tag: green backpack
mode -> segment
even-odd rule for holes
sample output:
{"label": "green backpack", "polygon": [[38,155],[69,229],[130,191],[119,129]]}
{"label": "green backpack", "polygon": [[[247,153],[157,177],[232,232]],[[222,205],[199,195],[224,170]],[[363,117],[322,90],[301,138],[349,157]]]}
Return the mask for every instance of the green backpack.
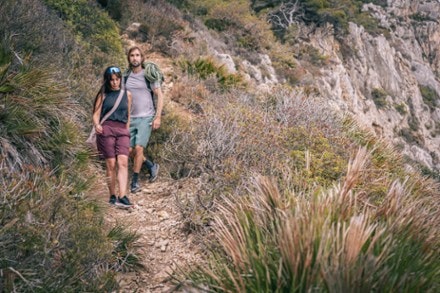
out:
{"label": "green backpack", "polygon": [[164,76],[158,65],[152,62],[145,62],[144,65],[144,75],[147,81],[152,82],[160,81],[161,86],[164,80]]}

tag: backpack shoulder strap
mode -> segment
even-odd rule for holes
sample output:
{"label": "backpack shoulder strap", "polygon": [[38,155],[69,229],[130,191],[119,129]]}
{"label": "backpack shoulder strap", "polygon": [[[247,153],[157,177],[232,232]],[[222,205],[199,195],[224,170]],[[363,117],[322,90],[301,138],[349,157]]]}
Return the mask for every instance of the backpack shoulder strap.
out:
{"label": "backpack shoulder strap", "polygon": [[131,70],[129,67],[123,74],[123,84],[125,85],[129,76],[131,72]]}

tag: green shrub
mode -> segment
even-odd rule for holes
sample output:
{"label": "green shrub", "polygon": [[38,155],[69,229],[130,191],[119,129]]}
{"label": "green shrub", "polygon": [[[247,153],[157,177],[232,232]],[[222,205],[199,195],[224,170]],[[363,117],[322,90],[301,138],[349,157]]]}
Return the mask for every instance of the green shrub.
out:
{"label": "green shrub", "polygon": [[410,128],[402,128],[399,132],[399,134],[407,143],[412,144],[416,143],[418,142],[418,138]]}
{"label": "green shrub", "polygon": [[387,29],[380,27],[379,24],[375,18],[371,17],[372,16],[367,13],[364,12],[357,14],[354,17],[353,22],[358,24],[359,25],[364,27],[365,31],[366,31],[374,36],[378,36],[378,35],[382,34],[387,37],[389,37],[390,33]]}
{"label": "green shrub", "polygon": [[407,111],[407,107],[406,107],[405,103],[401,102],[403,103],[397,104],[395,104],[394,107],[401,115],[404,115],[408,113]]}
{"label": "green shrub", "polygon": [[438,182],[440,182],[440,172],[432,169],[426,166],[422,165],[419,166],[421,173],[423,175],[433,179],[437,181]]}
{"label": "green shrub", "polygon": [[328,64],[329,57],[320,53],[318,49],[313,47],[314,46],[307,45],[303,45],[305,46],[301,46],[301,48],[297,55],[297,58],[301,60],[307,61],[316,66],[322,66]]}
{"label": "green shrub", "polygon": [[[319,26],[329,23],[333,25],[337,37],[343,37],[347,32],[349,22],[353,22],[363,26],[370,33],[375,34],[384,33],[384,29],[379,28],[377,20],[366,13],[361,11],[362,2],[350,0],[337,1],[327,0],[302,0],[296,5],[286,5],[284,2],[278,1],[272,4],[276,7],[268,15],[274,30],[278,32],[278,35],[284,38],[288,28],[300,20],[307,24],[313,23]],[[376,4],[383,6],[387,4],[380,0]],[[279,22],[281,19],[281,25]]]}
{"label": "green shrub", "polygon": [[116,23],[106,16],[106,14],[95,5],[96,1],[82,0],[71,2],[56,0],[43,0],[47,5],[59,13],[61,17],[73,30],[83,43],[85,45],[98,48],[103,52],[109,54],[117,55],[121,56],[123,52],[121,42],[119,36],[119,29]]}
{"label": "green shrub", "polygon": [[424,103],[428,106],[431,111],[434,111],[437,107],[438,100],[440,99],[440,98],[436,91],[428,86],[425,86],[419,85],[419,89],[421,93]]}
{"label": "green shrub", "polygon": [[[317,184],[321,186],[327,186],[342,176],[344,172],[344,168],[348,159],[342,152],[338,154],[332,146],[332,141],[323,134],[319,129],[313,127],[311,128],[293,127],[286,130],[284,135],[286,138],[285,147],[290,150],[290,161],[292,162],[290,168],[297,171],[305,182]],[[303,186],[303,182],[299,185]]]}
{"label": "green shrub", "polygon": [[386,98],[388,94],[382,89],[378,88],[376,88],[371,91],[372,98],[377,108],[382,108],[386,106],[387,106]]}
{"label": "green shrub", "polygon": [[417,117],[412,115],[408,117],[408,124],[411,130],[415,132],[419,130],[420,126],[420,123]]}
{"label": "green shrub", "polygon": [[120,21],[122,18],[122,12],[125,7],[123,7],[121,0],[97,0],[97,1],[101,6],[107,10],[111,18],[115,20],[116,21]]}
{"label": "green shrub", "polygon": [[382,7],[387,7],[388,5],[388,1],[386,0],[361,0],[361,2],[366,3],[372,3],[376,5],[378,5]]}
{"label": "green shrub", "polygon": [[416,13],[412,14],[411,13],[410,18],[415,21],[414,22],[418,23],[418,22],[435,21],[435,19],[434,19],[427,14],[418,12]]}
{"label": "green shrub", "polygon": [[135,232],[129,232],[126,227],[119,226],[115,226],[108,232],[107,237],[113,245],[112,255],[113,259],[112,268],[114,271],[121,272],[127,272],[136,270],[144,267],[137,253],[137,249],[139,248],[135,243],[141,236]]}
{"label": "green shrub", "polygon": [[205,24],[208,28],[221,32],[233,27],[235,25],[228,19],[215,19],[211,18],[206,20],[205,19]]}
{"label": "green shrub", "polygon": [[195,76],[203,80],[205,80],[211,77],[215,77],[217,81],[222,89],[228,89],[240,86],[244,83],[242,77],[238,74],[230,74],[225,70],[223,66],[217,65],[213,59],[209,58],[203,58],[201,57],[194,61],[186,60],[180,60],[179,64],[182,70],[189,75]]}

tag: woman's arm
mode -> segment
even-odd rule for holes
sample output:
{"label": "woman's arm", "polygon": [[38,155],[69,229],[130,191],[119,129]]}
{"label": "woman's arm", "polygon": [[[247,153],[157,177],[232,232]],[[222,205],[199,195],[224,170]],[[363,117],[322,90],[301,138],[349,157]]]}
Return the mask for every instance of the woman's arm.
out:
{"label": "woman's arm", "polygon": [[102,127],[100,124],[100,118],[102,107],[103,98],[102,100],[102,94],[99,94],[95,102],[95,111],[93,114],[92,118],[93,124],[95,128],[96,133],[101,134],[102,132]]}

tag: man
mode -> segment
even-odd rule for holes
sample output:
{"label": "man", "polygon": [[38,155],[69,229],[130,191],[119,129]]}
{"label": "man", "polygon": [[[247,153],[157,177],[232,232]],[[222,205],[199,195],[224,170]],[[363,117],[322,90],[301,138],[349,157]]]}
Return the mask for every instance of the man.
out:
{"label": "man", "polygon": [[129,68],[125,76],[126,89],[132,93],[132,101],[130,127],[130,152],[133,157],[133,170],[132,181],[130,186],[132,194],[140,190],[139,179],[139,174],[144,163],[150,172],[150,182],[153,182],[157,177],[159,169],[159,165],[148,160],[144,156],[144,148],[146,148],[152,131],[159,128],[161,124],[161,116],[163,105],[163,94],[161,89],[162,75],[158,69],[151,74],[151,70],[146,70],[144,62],[144,56],[139,47],[133,47],[128,50],[127,57],[129,64]]}

